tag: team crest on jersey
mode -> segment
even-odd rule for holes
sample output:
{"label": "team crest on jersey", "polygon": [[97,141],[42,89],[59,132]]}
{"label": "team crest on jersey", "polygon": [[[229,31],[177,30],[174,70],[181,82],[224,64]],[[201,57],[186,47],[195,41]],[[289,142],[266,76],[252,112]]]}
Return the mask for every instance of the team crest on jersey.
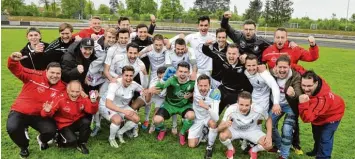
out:
{"label": "team crest on jersey", "polygon": [[84,107],[83,103],[80,107],[81,112],[83,109],[84,111]]}
{"label": "team crest on jersey", "polygon": [[242,68],[237,68],[237,72],[240,73],[243,71]]}
{"label": "team crest on jersey", "polygon": [[37,86],[37,90],[40,94],[41,93],[45,92],[45,88],[40,86],[38,88]]}
{"label": "team crest on jersey", "polygon": [[245,41],[241,41],[240,43],[240,47],[243,48],[247,47],[246,46],[246,45]]}
{"label": "team crest on jersey", "polygon": [[50,96],[51,98],[52,96],[52,98],[56,96],[56,92],[52,92]]}
{"label": "team crest on jersey", "polygon": [[63,109],[63,111],[68,112],[69,113],[71,109],[70,108],[69,106],[65,106]]}
{"label": "team crest on jersey", "polygon": [[254,52],[257,52],[259,50],[259,46],[257,45],[255,46],[254,47]]}

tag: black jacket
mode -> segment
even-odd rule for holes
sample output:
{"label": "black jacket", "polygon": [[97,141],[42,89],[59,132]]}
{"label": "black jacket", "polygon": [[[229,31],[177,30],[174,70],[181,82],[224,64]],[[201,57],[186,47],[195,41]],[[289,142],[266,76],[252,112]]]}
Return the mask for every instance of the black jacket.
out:
{"label": "black jacket", "polygon": [[[22,53],[22,56],[27,56],[29,57],[20,61],[23,67],[24,66],[26,68],[40,70],[45,70],[48,64],[48,61],[44,60],[45,59],[43,51],[42,53],[35,53],[34,49],[31,48],[31,44],[28,42],[25,46],[20,52]],[[41,40],[41,43],[43,43],[45,47],[44,50],[48,47],[48,43],[42,42]]]}
{"label": "black jacket", "polygon": [[145,48],[145,47],[150,45],[154,43],[153,42],[152,38],[148,37],[144,40],[142,40],[137,36],[131,41],[139,45],[139,50],[138,50],[139,52]]}
{"label": "black jacket", "polygon": [[[84,58],[84,57],[81,52],[80,47],[80,42],[74,42],[73,44],[69,46],[68,51],[67,53],[63,55],[61,63],[62,71],[62,81],[67,82],[67,83],[72,80],[79,80],[82,84],[84,87],[85,78],[89,68],[90,63],[98,58],[95,55],[95,50],[93,50],[93,52],[89,59]],[[79,65],[83,65],[84,69],[84,72],[80,74],[77,69],[78,64]]]}
{"label": "black jacket", "polygon": [[46,60],[49,62],[60,62],[63,55],[67,52],[69,47],[75,41],[76,40],[72,39],[67,43],[64,43],[61,39],[60,37],[58,38],[49,44],[49,46],[45,49],[44,54],[45,52]]}
{"label": "black jacket", "polygon": [[203,44],[202,51],[206,56],[207,56],[213,59],[213,61],[217,60],[218,61],[222,64],[221,77],[222,77],[221,82],[224,87],[230,90],[238,92],[243,90],[244,91],[252,92],[253,88],[251,84],[248,79],[244,73],[245,68],[244,67],[239,61],[235,67],[234,67],[228,63],[226,56],[222,55],[222,53],[213,53],[216,51],[212,51],[208,46],[204,45]]}
{"label": "black jacket", "polygon": [[223,17],[222,15],[221,27],[225,29],[227,34],[233,41],[235,43],[239,46],[239,50],[240,54],[242,54],[246,53],[251,54],[249,53],[256,55],[258,58],[258,62],[261,63],[262,55],[263,51],[269,46],[272,45],[272,42],[262,37],[258,36],[255,36],[251,38],[253,39],[247,40],[241,31],[237,31],[232,28],[228,23],[229,19]]}
{"label": "black jacket", "polygon": [[[223,63],[221,61],[217,60],[212,60],[213,64],[212,75],[211,75],[213,79],[218,80],[216,81],[221,81],[222,77]],[[223,55],[221,56],[225,56],[226,54],[227,48],[229,44],[227,43],[225,47],[221,50],[219,50],[219,46],[217,42],[213,44],[213,49],[214,53],[217,53]]]}

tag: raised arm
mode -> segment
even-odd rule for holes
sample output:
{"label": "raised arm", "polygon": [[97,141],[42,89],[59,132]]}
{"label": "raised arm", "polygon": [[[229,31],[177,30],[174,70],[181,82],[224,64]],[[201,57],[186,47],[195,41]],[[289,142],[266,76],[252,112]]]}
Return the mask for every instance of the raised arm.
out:
{"label": "raised arm", "polygon": [[230,16],[231,18],[232,13],[229,11],[227,11],[227,13],[226,11],[222,17],[221,24],[221,28],[227,29],[226,30],[227,36],[228,36],[232,39],[234,43],[236,43],[241,39],[237,39],[239,38],[238,34],[240,34],[240,32],[233,29],[228,23]]}

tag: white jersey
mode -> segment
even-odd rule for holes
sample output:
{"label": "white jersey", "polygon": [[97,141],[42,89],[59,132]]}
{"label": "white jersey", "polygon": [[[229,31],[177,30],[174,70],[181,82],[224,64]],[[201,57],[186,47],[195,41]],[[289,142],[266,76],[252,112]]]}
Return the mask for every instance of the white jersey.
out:
{"label": "white jersey", "polygon": [[131,43],[137,35],[137,32],[131,32],[130,35],[130,39],[129,43]]}
{"label": "white jersey", "polygon": [[148,48],[148,47],[152,47],[152,50],[148,52],[143,54],[141,57],[142,58],[146,56],[148,56],[149,60],[151,65],[150,64],[151,69],[150,78],[151,80],[156,77],[157,77],[157,72],[158,68],[165,65],[165,59],[166,55],[165,55],[167,51],[166,47],[162,47],[164,48],[159,52],[158,52],[154,49],[153,45],[150,45],[142,50],[141,52],[145,52]]}
{"label": "white jersey", "polygon": [[123,83],[122,85],[122,78],[118,78],[116,83],[110,83],[109,85],[107,94],[106,99],[112,100],[115,105],[122,108],[128,106],[129,103],[134,95],[134,92],[141,92],[143,91],[143,87],[134,81],[127,87],[124,87]]}
{"label": "white jersey", "polygon": [[[195,87],[193,97],[193,108],[196,117],[195,120],[202,120],[208,118],[209,118],[217,122],[219,118],[219,111],[220,95],[221,97],[219,90],[217,89],[212,90],[212,89],[208,92],[206,96],[202,96],[199,91],[196,85]],[[199,101],[202,100],[203,100],[205,104],[209,105],[210,109],[208,110],[199,106]]]}
{"label": "white jersey", "polygon": [[127,53],[126,48],[126,47],[116,43],[116,44],[110,47],[107,51],[107,55],[105,60],[105,64],[110,65],[111,65],[112,61],[115,56],[116,55],[121,54],[125,54]]}
{"label": "white jersey", "polygon": [[196,58],[195,54],[191,51],[193,49],[189,48],[187,53],[183,54],[182,56],[178,56],[175,52],[174,50],[169,50],[166,52],[165,63],[165,64],[167,67],[172,66],[176,69],[177,69],[177,65],[181,62],[184,61],[190,64],[191,65],[195,65],[196,63]]}
{"label": "white jersey", "polygon": [[276,81],[268,71],[265,71],[261,73],[257,73],[253,75],[252,75],[246,70],[245,69],[245,74],[248,78],[253,87],[252,98],[253,104],[254,102],[256,106],[259,106],[267,110],[268,110],[269,106],[270,89],[271,87],[273,98],[274,104],[279,104],[280,97],[280,93],[279,88],[276,82]]}
{"label": "white jersey", "polygon": [[239,106],[237,103],[228,107],[226,111],[222,120],[224,121],[233,120],[232,126],[231,127],[236,130],[243,131],[248,131],[252,130],[259,129],[257,125],[257,121],[260,120],[267,120],[269,114],[253,104],[251,106],[250,112],[246,115],[241,114],[239,110]]}
{"label": "white jersey", "polygon": [[203,36],[200,32],[196,32],[188,35],[185,38],[186,44],[190,44],[190,45],[193,49],[193,50],[196,55],[197,64],[197,68],[200,70],[211,71],[212,69],[212,59],[204,54],[203,55],[202,48],[203,44],[208,40],[211,40],[216,41],[216,35],[211,33],[207,33],[207,34]]}
{"label": "white jersey", "polygon": [[133,67],[134,69],[134,78],[139,72],[140,74],[141,70],[145,69],[145,65],[138,57],[134,63],[130,63],[126,54],[118,54],[116,55],[115,55],[110,66],[110,70],[109,71],[111,76],[115,78],[121,75],[122,75],[122,69],[124,66],[128,66],[128,65]]}

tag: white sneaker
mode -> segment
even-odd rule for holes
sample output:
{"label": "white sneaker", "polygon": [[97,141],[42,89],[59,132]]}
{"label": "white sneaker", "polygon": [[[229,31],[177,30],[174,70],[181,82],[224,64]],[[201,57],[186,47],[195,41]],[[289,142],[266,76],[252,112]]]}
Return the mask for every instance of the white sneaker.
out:
{"label": "white sneaker", "polygon": [[133,136],[134,138],[138,137],[139,128],[138,124],[134,129],[133,127]]}
{"label": "white sneaker", "polygon": [[124,139],[123,138],[123,134],[118,134],[118,138],[120,143],[126,143]]}
{"label": "white sneaker", "polygon": [[110,146],[116,148],[120,147],[119,146],[116,141],[115,139],[109,139]]}
{"label": "white sneaker", "polygon": [[152,134],[155,130],[155,125],[153,124],[152,123],[148,132],[150,134]]}
{"label": "white sneaker", "polygon": [[95,126],[91,134],[89,135],[93,137],[97,135],[101,128],[97,126]]}

